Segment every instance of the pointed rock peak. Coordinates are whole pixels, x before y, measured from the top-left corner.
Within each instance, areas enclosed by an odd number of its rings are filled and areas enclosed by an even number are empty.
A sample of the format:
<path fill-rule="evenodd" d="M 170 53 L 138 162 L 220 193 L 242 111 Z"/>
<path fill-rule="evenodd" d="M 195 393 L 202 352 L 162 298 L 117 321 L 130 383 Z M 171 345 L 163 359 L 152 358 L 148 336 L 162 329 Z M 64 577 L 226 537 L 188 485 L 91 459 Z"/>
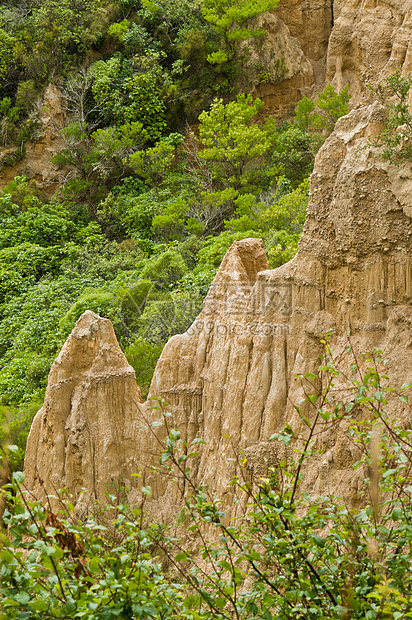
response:
<path fill-rule="evenodd" d="M 227 252 L 218 271 L 214 280 L 214 284 L 220 281 L 235 281 L 244 282 L 253 285 L 257 279 L 257 274 L 261 271 L 268 269 L 268 265 L 263 243 L 262 239 L 252 238 L 249 238 L 234 242 Z"/>
<path fill-rule="evenodd" d="M 268 269 L 267 260 L 262 239 L 248 238 L 233 243 L 227 252 L 214 279 L 204 302 L 202 314 L 207 315 L 227 313 L 234 315 L 245 311 L 251 301 L 251 291 L 257 280 L 258 273 Z"/>
<path fill-rule="evenodd" d="M 111 480 L 122 480 L 133 486 L 131 475 L 139 469 L 135 447 L 139 431 L 141 394 L 136 382 L 134 372 L 120 348 L 111 322 L 90 311 L 82 314 L 64 345 L 50 372 L 43 406 L 34 419 L 27 442 L 25 469 L 27 486 L 39 497 L 43 496 L 42 480 L 49 493 L 56 489 L 67 488 L 76 498 L 87 488 L 87 497 L 103 501 Z"/>
<path fill-rule="evenodd" d="M 92 374 L 112 371 L 123 372 L 128 371 L 133 372 L 118 343 L 111 321 L 100 316 L 88 310 L 81 315 L 59 354 L 52 367 L 49 379 L 54 382 L 68 377 L 73 377 L 86 372 L 91 372 Z"/>

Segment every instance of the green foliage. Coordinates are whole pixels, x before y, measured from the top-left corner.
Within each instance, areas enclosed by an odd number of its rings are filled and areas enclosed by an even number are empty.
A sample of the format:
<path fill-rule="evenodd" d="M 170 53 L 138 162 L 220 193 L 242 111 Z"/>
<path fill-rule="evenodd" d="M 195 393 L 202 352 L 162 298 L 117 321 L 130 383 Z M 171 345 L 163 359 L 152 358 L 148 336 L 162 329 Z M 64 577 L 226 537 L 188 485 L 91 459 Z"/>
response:
<path fill-rule="evenodd" d="M 72 123 L 63 129 L 60 133 L 64 146 L 57 155 L 52 158 L 53 163 L 73 168 L 63 187 L 63 195 L 68 202 L 85 203 L 88 207 L 91 215 L 95 217 L 96 203 L 105 193 L 104 183 L 113 183 L 120 178 L 129 170 L 128 165 L 129 156 L 144 145 L 148 138 L 148 134 L 139 120 L 97 130 L 90 134 L 87 125 L 83 127 L 77 122 Z"/>
<path fill-rule="evenodd" d="M 411 384 L 406 384 L 398 391 L 388 385 L 380 350 L 366 356 L 352 355 L 350 343 L 346 350 L 347 357 L 335 356 L 324 338 L 324 358 L 318 372 L 300 376 L 306 396 L 294 409 L 300 418 L 299 433 L 287 425 L 271 437 L 280 460 L 251 482 L 248 460 L 242 452 L 229 461 L 237 472 L 226 489 L 233 498 L 233 508 L 240 516 L 230 519 L 223 507 L 228 501 L 212 494 L 207 486 L 196 484 L 193 474 L 205 442 L 198 436 L 189 444 L 183 441 L 180 431 L 172 426 L 166 404 L 160 400 L 152 407 L 158 418 L 151 428 L 157 434 L 161 447 L 159 471 L 180 484 L 184 508 L 179 518 L 185 522 L 185 540 L 179 539 L 175 528 L 149 522 L 146 507 L 151 487 L 139 485 L 141 499 L 137 508 L 130 508 L 120 498 L 127 488 L 108 496 L 108 504 L 97 519 L 79 505 L 76 511 L 64 491 L 57 492 L 44 506 L 23 488 L 24 474 L 16 471 L 4 489 L 6 501 L 1 547 L 2 618 L 85 617 L 100 620 L 113 617 L 203 620 L 247 620 L 345 618 L 356 620 L 400 619 L 412 617 L 411 535 L 412 500 L 410 480 L 412 432 L 388 416 L 388 399 L 396 399 L 401 407 L 407 407 Z M 335 431 L 348 440 L 358 460 L 353 466 L 361 491 L 357 507 L 350 507 L 343 499 L 332 494 L 310 495 L 306 475 L 323 460 L 322 438 Z M 13 445 L 3 451 L 3 462 L 18 449 Z M 162 571 L 161 562 L 170 564 L 166 573 Z"/>
<path fill-rule="evenodd" d="M 268 154 L 272 144 L 273 123 L 269 120 L 267 123 L 259 125 L 256 121 L 256 117 L 263 104 L 260 99 L 253 100 L 251 95 L 238 95 L 236 100 L 224 105 L 223 100 L 214 99 L 210 112 L 203 112 L 200 116 L 199 136 L 203 147 L 198 154 L 199 162 L 205 162 L 210 171 L 213 188 L 202 191 L 202 201 L 207 207 L 204 215 L 208 225 L 218 230 L 225 217 L 230 216 L 245 199 L 242 194 L 250 194 L 267 189 L 276 170 L 264 159 Z M 196 233 L 196 227 L 191 230 Z"/>
<path fill-rule="evenodd" d="M 305 96 L 299 102 L 296 109 L 295 116 L 295 121 L 297 125 L 301 131 L 307 132 L 311 129 L 312 125 L 312 115 L 315 109 L 315 104 L 312 100 Z"/>
<path fill-rule="evenodd" d="M 150 73 L 144 74 L 135 73 L 131 79 L 127 81 L 126 86 L 129 96 L 129 104 L 124 113 L 126 120 L 133 121 L 141 121 L 151 140 L 155 140 L 160 138 L 166 126 L 165 115 L 165 106 L 160 96 L 159 90 L 156 83 L 156 76 Z"/>
<path fill-rule="evenodd" d="M 0 241 L 0 249 L 25 243 L 30 243 L 45 247 L 54 244 L 62 244 L 71 241 L 85 241 L 89 234 L 98 234 L 99 227 L 94 225 L 78 230 L 66 211 L 63 207 L 44 205 L 38 199 L 33 197 L 24 205 L 23 209 L 11 203 L 8 195 L 0 197 L 0 220 L 1 224 Z"/>
<path fill-rule="evenodd" d="M 298 122 L 287 124 L 280 132 L 273 136 L 273 141 L 274 145 L 271 154 L 272 160 L 276 168 L 291 181 L 293 187 L 295 187 L 304 181 L 310 175 L 313 170 L 315 156 L 322 142 L 318 134 L 309 132 L 301 129 Z"/>
<path fill-rule="evenodd" d="M 236 43 L 255 37 L 260 37 L 264 35 L 264 30 L 255 28 L 251 23 L 259 15 L 265 12 L 275 9 L 280 0 L 259 0 L 259 2 L 252 0 L 236 0 L 235 2 L 228 0 L 204 0 L 202 11 L 206 21 L 212 24 L 220 37 L 221 49 L 212 53 L 208 57 L 209 62 L 220 64 L 224 63 L 232 59 L 236 52 Z"/>
<path fill-rule="evenodd" d="M 316 108 L 312 101 L 305 96 L 298 104 L 295 118 L 300 129 L 304 131 L 315 130 L 325 130 L 328 134 L 332 132 L 337 121 L 341 117 L 348 114 L 349 109 L 348 105 L 350 100 L 349 89 L 348 85 L 343 88 L 338 94 L 335 88 L 330 84 L 325 87 L 324 91 L 320 93 L 316 102 Z"/>
<path fill-rule="evenodd" d="M 187 268 L 180 254 L 171 249 L 167 249 L 166 251 L 154 256 L 146 262 L 141 272 L 141 278 L 151 280 L 159 290 L 170 290 L 171 286 L 182 278 L 186 272 Z"/>
<path fill-rule="evenodd" d="M 108 121 L 115 119 L 118 124 L 125 123 L 140 122 L 147 133 L 148 138 L 152 141 L 159 139 L 163 133 L 166 126 L 165 113 L 165 106 L 157 83 L 158 79 L 156 71 L 140 72 L 132 73 L 128 64 L 122 60 L 121 56 L 116 55 L 105 61 L 101 60 L 95 63 L 92 70 L 93 79 L 92 90 L 94 98 Z"/>
<path fill-rule="evenodd" d="M 319 94 L 316 104 L 320 111 L 320 113 L 314 116 L 314 123 L 315 127 L 325 128 L 328 132 L 332 132 L 336 123 L 339 118 L 348 114 L 349 109 L 348 105 L 350 98 L 348 84 L 338 94 L 332 85 L 327 85 L 323 92 Z"/>
<path fill-rule="evenodd" d="M 64 62 L 84 59 L 85 52 L 102 37 L 108 23 L 108 15 L 103 2 L 99 0 L 47 0 L 40 3 L 35 3 L 29 19 L 30 28 L 23 43 L 24 47 L 20 57 L 22 61 L 26 65 L 30 76 L 44 78 L 52 72 L 57 70 L 62 71 Z M 35 61 L 28 51 L 29 45 L 36 45 L 38 57 Z"/>
<path fill-rule="evenodd" d="M 388 120 L 386 128 L 382 133 L 379 139 L 379 144 L 384 147 L 383 154 L 383 159 L 398 165 L 403 161 L 412 159 L 412 146 L 411 142 L 412 130 L 412 115 L 409 109 L 409 95 L 412 82 L 412 77 L 403 77 L 399 70 L 385 79 L 384 91 L 393 99 L 395 98 L 396 103 L 390 103 L 388 107 Z"/>
<path fill-rule="evenodd" d="M 12 408 L 0 407 L 0 442 L 1 446 L 7 446 L 11 445 L 16 448 L 8 454 L 8 464 L 13 471 L 22 471 L 24 466 L 24 461 L 27 437 L 34 417 L 37 412 L 42 406 L 42 401 L 34 401 L 29 405 L 24 405 L 19 408 Z M 4 459 L 0 459 L 0 463 Z"/>
<path fill-rule="evenodd" d="M 163 176 L 171 167 L 174 154 L 174 147 L 166 141 L 158 141 L 155 146 L 144 151 L 139 151 L 131 155 L 128 159 L 128 163 L 137 175 L 144 179 L 148 184 L 156 187 Z"/>
<path fill-rule="evenodd" d="M 163 342 L 160 344 L 155 344 L 146 339 L 136 339 L 133 343 L 126 347 L 124 352 L 128 361 L 135 371 L 137 383 L 141 389 L 142 397 L 145 398 L 148 396 L 150 384 L 153 376 L 156 365 L 163 348 Z"/>
<path fill-rule="evenodd" d="M 14 45 L 15 47 L 16 40 L 13 36 L 1 27 L 0 28 L 0 82 L 4 80 L 7 76 L 10 70 L 10 67 L 15 64 Z"/>
<path fill-rule="evenodd" d="M 103 289 L 94 288 L 90 290 L 86 289 L 69 309 L 67 313 L 61 318 L 61 325 L 66 332 L 70 332 L 73 328 L 76 322 L 83 312 L 89 310 L 108 318 L 116 325 L 119 320 L 118 315 L 119 309 L 113 294 Z"/>
<path fill-rule="evenodd" d="M 201 158 L 213 164 L 213 171 L 218 183 L 222 182 L 227 186 L 232 187 L 236 190 L 252 187 L 262 175 L 262 171 L 259 165 L 260 159 L 270 147 L 269 129 L 256 123 L 256 117 L 264 103 L 259 99 L 253 100 L 252 95 L 238 95 L 237 100 L 224 105 L 223 100 L 214 99 L 210 112 L 203 112 L 199 117 L 200 124 L 199 133 L 201 141 L 205 148 L 200 153 Z"/>
<path fill-rule="evenodd" d="M 3 514 L 3 522 L 11 529 L 13 539 L 19 546 L 17 554 L 4 534 L 2 548 L 2 607 L 0 619 L 61 617 L 100 620 L 112 618 L 169 619 L 176 618 L 183 601 L 179 586 L 167 580 L 162 573 L 159 561 L 153 558 L 150 531 L 146 535 L 142 525 L 142 508 L 132 511 L 120 503 L 112 496 L 106 510 L 116 515 L 111 525 L 113 534 L 90 515 L 73 516 L 73 505 L 60 494 L 58 515 L 27 496 L 19 494 L 24 476 L 18 472 L 6 489 L 7 496 L 17 493 Z M 32 535 L 25 536 L 25 523 Z M 24 572 L 15 580 L 23 564 Z M 146 496 L 142 493 L 142 507 Z"/>
<path fill-rule="evenodd" d="M 178 333 L 184 333 L 190 327 L 194 320 L 201 310 L 203 299 L 201 295 L 196 291 L 184 291 L 162 296 L 147 305 L 140 319 L 140 328 L 139 332 L 144 339 L 154 345 L 163 347 L 172 336 Z"/>

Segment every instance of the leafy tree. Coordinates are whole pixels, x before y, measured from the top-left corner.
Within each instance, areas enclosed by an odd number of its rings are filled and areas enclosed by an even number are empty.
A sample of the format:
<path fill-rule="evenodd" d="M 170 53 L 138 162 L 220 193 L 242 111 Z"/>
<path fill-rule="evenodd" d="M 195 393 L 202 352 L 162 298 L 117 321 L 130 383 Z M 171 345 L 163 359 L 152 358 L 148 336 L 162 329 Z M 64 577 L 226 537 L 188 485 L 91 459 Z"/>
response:
<path fill-rule="evenodd" d="M 156 188 L 163 176 L 171 167 L 174 155 L 174 146 L 164 140 L 156 143 L 155 146 L 148 149 L 136 152 L 128 158 L 128 163 L 133 170 L 138 175 L 151 185 Z"/>
<path fill-rule="evenodd" d="M 259 99 L 253 100 L 252 95 L 238 95 L 237 100 L 224 105 L 223 100 L 216 99 L 213 103 L 209 112 L 203 112 L 199 117 L 200 124 L 199 129 L 200 139 L 205 148 L 200 152 L 200 157 L 212 164 L 215 177 L 217 182 L 222 182 L 236 190 L 250 187 L 261 179 L 262 173 L 260 164 L 262 156 L 267 152 L 270 146 L 269 132 L 264 126 L 260 126 L 256 121 L 256 116 L 263 106 L 263 102 Z"/>
<path fill-rule="evenodd" d="M 39 53 L 48 53 L 53 60 L 60 63 L 69 58 L 81 59 L 85 53 L 102 35 L 107 26 L 108 16 L 103 0 L 47 0 L 40 2 L 34 2 L 30 22 L 39 43 Z M 56 69 L 59 65 L 53 64 L 49 69 Z"/>
<path fill-rule="evenodd" d="M 312 116 L 315 109 L 315 104 L 312 100 L 305 96 L 298 102 L 297 107 L 295 113 L 295 122 L 301 131 L 305 132 L 309 132 L 312 127 L 313 122 L 312 120 L 313 116 Z"/>
<path fill-rule="evenodd" d="M 264 239 L 266 251 L 270 268 L 276 268 L 292 259 L 298 251 L 298 245 L 306 215 L 308 201 L 309 185 L 307 179 L 293 191 L 289 191 L 289 184 L 285 178 L 279 180 L 277 189 L 262 196 L 263 201 L 257 202 L 253 196 L 242 196 L 243 200 L 238 202 L 235 217 L 226 222 L 226 227 L 239 232 L 243 232 L 244 236 L 259 236 Z"/>
<path fill-rule="evenodd" d="M 304 181 L 312 172 L 316 154 L 322 142 L 322 140 L 318 133 L 311 133 L 301 129 L 298 120 L 297 122 L 288 124 L 280 131 L 273 135 L 273 147 L 271 151 L 272 162 L 281 173 L 289 179 L 293 187 L 295 187 Z"/>
<path fill-rule="evenodd" d="M 143 72 L 132 72 L 129 65 L 121 60 L 121 56 L 114 56 L 106 61 L 98 61 L 93 67 L 93 78 L 92 91 L 96 102 L 101 108 L 106 117 L 106 121 L 111 121 L 115 119 L 117 123 L 141 122 L 151 141 L 157 141 L 164 132 L 166 125 L 165 113 L 166 109 L 157 82 L 159 77 L 155 71 Z"/>
<path fill-rule="evenodd" d="M 243 41 L 255 37 L 260 37 L 264 35 L 264 30 L 255 28 L 252 21 L 259 15 L 265 12 L 273 10 L 277 7 L 279 0 L 260 0 L 257 2 L 254 0 L 237 0 L 234 2 L 230 0 L 204 0 L 202 11 L 205 19 L 212 24 L 220 36 L 221 44 L 221 49 L 209 55 L 208 60 L 213 63 L 221 64 L 233 59 L 236 52 L 236 45 L 239 41 Z"/>
<path fill-rule="evenodd" d="M 345 86 L 338 94 L 332 85 L 327 85 L 323 92 L 319 94 L 316 104 L 320 111 L 320 113 L 314 117 L 314 121 L 315 127 L 325 128 L 328 132 L 332 132 L 337 121 L 341 117 L 347 114 L 349 110 L 348 105 L 350 99 L 349 90 L 349 85 Z"/>
<path fill-rule="evenodd" d="M 388 120 L 387 125 L 380 137 L 378 143 L 384 147 L 383 154 L 383 159 L 398 165 L 403 161 L 412 159 L 412 146 L 411 142 L 412 132 L 412 115 L 409 109 L 409 95 L 412 82 L 412 78 L 403 76 L 399 70 L 386 78 L 382 90 L 392 98 L 395 98 L 396 103 L 390 103 L 388 107 Z"/>
<path fill-rule="evenodd" d="M 332 132 L 337 121 L 341 117 L 349 113 L 349 109 L 348 104 L 350 100 L 349 89 L 348 85 L 344 87 L 340 93 L 337 93 L 335 88 L 329 84 L 319 95 L 315 105 L 311 100 L 305 97 L 298 103 L 295 116 L 296 122 L 300 129 L 306 132 L 310 130 L 320 131 L 324 130 L 328 133 Z"/>
<path fill-rule="evenodd" d="M 0 84 L 6 81 L 11 68 L 15 63 L 14 47 L 17 40 L 3 28 L 0 26 Z"/>
<path fill-rule="evenodd" d="M 159 90 L 156 83 L 156 76 L 153 74 L 135 73 L 132 78 L 126 82 L 126 88 L 128 92 L 130 102 L 124 113 L 127 121 L 141 121 L 151 140 L 155 140 L 160 138 L 166 126 L 165 113 L 165 106 L 160 96 Z"/>
<path fill-rule="evenodd" d="M 79 122 L 73 122 L 60 132 L 64 147 L 51 159 L 54 163 L 70 168 L 63 184 L 63 194 L 69 201 L 86 204 L 92 217 L 96 217 L 96 204 L 104 197 L 106 184 L 113 184 L 131 170 L 127 163 L 130 155 L 143 146 L 148 138 L 148 134 L 139 121 L 135 121 L 95 130 L 90 135 L 87 124 L 83 129 Z"/>

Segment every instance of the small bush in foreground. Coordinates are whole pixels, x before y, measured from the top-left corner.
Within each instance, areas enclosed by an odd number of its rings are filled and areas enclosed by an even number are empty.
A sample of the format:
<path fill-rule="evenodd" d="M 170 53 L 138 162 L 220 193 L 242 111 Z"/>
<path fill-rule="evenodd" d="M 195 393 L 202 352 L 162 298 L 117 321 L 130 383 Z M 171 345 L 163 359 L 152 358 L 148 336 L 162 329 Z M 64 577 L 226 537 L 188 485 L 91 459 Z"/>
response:
<path fill-rule="evenodd" d="M 226 511 L 221 497 L 215 497 L 207 487 L 195 484 L 189 464 L 200 455 L 196 451 L 204 442 L 199 438 L 185 445 L 161 401 L 154 408 L 163 421 L 152 422 L 152 430 L 161 448 L 160 469 L 184 488 L 182 516 L 191 534 L 190 544 L 178 539 L 163 525 L 146 525 L 145 503 L 152 490 L 143 485 L 141 505 L 134 510 L 110 497 L 111 525 L 106 529 L 86 514 L 75 513 L 72 505 L 59 494 L 60 512 L 53 511 L 23 491 L 23 474 L 15 472 L 11 483 L 6 485 L 1 570 L 2 618 L 86 618 L 103 620 L 111 618 L 270 619 L 396 619 L 412 617 L 412 501 L 412 431 L 389 417 L 386 407 L 388 398 L 398 399 L 407 408 L 409 383 L 397 392 L 387 385 L 380 352 L 376 351 L 361 364 L 354 354 L 349 371 L 341 356 L 335 358 L 325 340 L 325 358 L 317 374 L 302 376 L 305 396 L 295 408 L 304 430 L 298 434 L 288 425 L 270 439 L 283 445 L 285 456 L 276 467 L 268 467 L 265 475 L 251 482 L 243 454 L 236 459 L 237 474 L 230 484 L 234 505 Z M 353 468 L 364 472 L 362 508 L 352 508 L 329 491 L 320 497 L 311 497 L 305 488 L 304 475 L 308 463 L 320 454 L 316 441 L 323 432 L 338 428 L 346 432 L 360 456 Z M 170 565 L 166 575 L 159 567 L 166 557 Z M 164 437 L 157 435 L 159 424 Z"/>

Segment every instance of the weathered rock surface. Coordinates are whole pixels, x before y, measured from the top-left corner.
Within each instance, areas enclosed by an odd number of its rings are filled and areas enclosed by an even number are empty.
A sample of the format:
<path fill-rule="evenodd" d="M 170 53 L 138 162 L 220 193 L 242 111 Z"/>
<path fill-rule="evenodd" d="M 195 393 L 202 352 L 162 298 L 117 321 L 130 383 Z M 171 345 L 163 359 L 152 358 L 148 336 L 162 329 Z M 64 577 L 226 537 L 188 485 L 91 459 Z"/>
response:
<path fill-rule="evenodd" d="M 296 104 L 304 95 L 311 96 L 323 89 L 326 73 L 326 58 L 329 38 L 332 30 L 333 22 L 332 0 L 316 0 L 309 2 L 298 0 L 281 0 L 275 12 L 262 14 L 256 25 L 266 31 L 265 37 L 248 43 L 244 71 L 244 86 L 246 90 L 251 90 L 266 103 L 265 113 L 279 117 L 289 116 Z"/>
<path fill-rule="evenodd" d="M 229 250 L 207 296 L 202 313 L 186 334 L 172 338 L 160 356 L 150 393 L 162 396 L 171 406 L 179 426 L 184 429 L 188 442 L 198 433 L 207 443 L 199 467 L 200 479 L 214 485 L 223 485 L 231 472 L 232 447 L 225 435 L 230 435 L 233 445 L 254 455 L 267 453 L 268 438 L 286 422 L 298 425 L 293 406 L 301 396 L 301 384 L 295 375 L 315 371 L 321 360 L 321 337 L 330 330 L 335 330 L 334 346 L 339 350 L 346 345 L 346 331 L 350 329 L 353 346 L 363 353 L 379 347 L 388 359 L 388 373 L 394 386 L 412 380 L 412 192 L 407 190 L 412 182 L 412 168 L 410 163 L 399 169 L 382 162 L 368 140 L 381 131 L 384 111 L 378 104 L 355 111 L 339 121 L 335 131 L 319 153 L 311 183 L 311 196 L 307 219 L 298 254 L 291 262 L 275 270 L 266 270 L 261 241 L 253 239 L 238 242 Z M 331 486 L 354 501 L 360 483 L 350 468 L 356 455 L 353 447 L 337 432 L 327 437 L 328 474 Z M 321 459 L 309 476 L 311 487 L 322 491 Z M 393 408 L 393 416 L 409 416 L 407 409 Z"/>
<path fill-rule="evenodd" d="M 293 405 L 301 397 L 301 384 L 296 375 L 317 370 L 321 359 L 321 336 L 334 329 L 333 345 L 338 351 L 345 347 L 347 329 L 351 329 L 352 344 L 361 352 L 381 348 L 388 360 L 387 372 L 394 387 L 412 379 L 412 164 L 397 168 L 383 162 L 369 140 L 381 131 L 384 111 L 379 104 L 358 109 L 342 119 L 317 156 L 306 223 L 298 254 L 291 262 L 275 270 L 268 270 L 262 242 L 254 238 L 236 242 L 228 251 L 207 296 L 201 314 L 185 334 L 172 337 L 159 358 L 150 392 L 166 400 L 185 442 L 199 436 L 206 440 L 196 471 L 197 479 L 219 491 L 234 472 L 233 448 L 245 450 L 252 472 L 261 473 L 267 462 L 274 463 L 279 456 L 269 437 L 287 422 L 297 427 L 299 423 Z M 88 312 L 82 316 L 53 366 L 43 408 L 36 417 L 28 441 L 26 467 L 28 487 L 37 489 L 36 472 L 49 486 L 67 486 L 73 492 L 86 486 L 99 501 L 112 478 L 132 481 L 131 473 L 145 463 L 150 465 L 159 447 L 143 421 L 153 419 L 147 404 L 141 406 L 134 376 L 117 344 L 110 322 Z M 327 485 L 354 502 L 362 482 L 351 470 L 351 464 L 357 457 L 356 450 L 336 428 L 318 439 L 325 452 L 306 474 L 309 486 L 322 493 Z M 178 489 L 148 469 L 146 482 L 151 484 L 160 509 L 168 511 L 178 499 Z M 391 405 L 393 415 L 402 418 L 412 414 L 407 406 Z"/>
<path fill-rule="evenodd" d="M 111 322 L 87 310 L 80 318 L 51 369 L 44 404 L 34 419 L 28 439 L 25 463 L 26 485 L 40 498 L 43 494 L 41 480 L 49 493 L 59 488 L 68 487 L 78 501 L 89 503 L 95 500 L 103 501 L 105 492 L 114 492 L 119 484 L 124 483 L 131 487 L 137 486 L 134 478 L 130 475 L 138 470 L 136 443 L 139 423 L 140 392 L 136 383 L 134 370 L 128 363 L 118 344 Z M 86 497 L 82 498 L 83 488 L 88 490 Z"/>
<path fill-rule="evenodd" d="M 273 15 L 264 15 L 261 22 L 267 33 L 262 49 L 253 53 L 247 67 L 250 81 L 255 88 L 255 93 L 265 101 L 267 113 L 277 116 L 287 115 L 304 95 L 313 97 L 328 83 L 332 83 L 339 91 L 348 83 L 350 88 L 352 108 L 372 102 L 370 88 L 400 67 L 404 76 L 412 72 L 412 0 L 316 0 L 312 1 L 292 0 L 282 0 Z"/>
<path fill-rule="evenodd" d="M 412 0 L 335 0 L 333 5 L 334 15 L 334 26 L 329 41 L 326 82 L 334 84 L 339 90 L 348 83 L 352 96 L 352 107 L 369 98 L 368 85 L 375 85 L 387 75 L 400 67 L 404 75 L 412 72 L 412 49 L 411 45 L 412 21 Z"/>
<path fill-rule="evenodd" d="M 64 103 L 60 89 L 53 84 L 49 84 L 45 90 L 42 101 L 38 101 L 39 113 L 39 129 L 36 141 L 27 143 L 25 157 L 12 166 L 5 165 L 0 174 L 0 190 L 17 175 L 24 176 L 35 180 L 38 188 L 46 195 L 52 195 L 61 183 L 62 171 L 51 162 L 51 158 L 58 152 L 62 145 L 57 132 L 64 127 L 66 114 Z M 12 155 L 15 149 L 7 149 L 0 152 L 0 166 L 4 157 Z"/>

